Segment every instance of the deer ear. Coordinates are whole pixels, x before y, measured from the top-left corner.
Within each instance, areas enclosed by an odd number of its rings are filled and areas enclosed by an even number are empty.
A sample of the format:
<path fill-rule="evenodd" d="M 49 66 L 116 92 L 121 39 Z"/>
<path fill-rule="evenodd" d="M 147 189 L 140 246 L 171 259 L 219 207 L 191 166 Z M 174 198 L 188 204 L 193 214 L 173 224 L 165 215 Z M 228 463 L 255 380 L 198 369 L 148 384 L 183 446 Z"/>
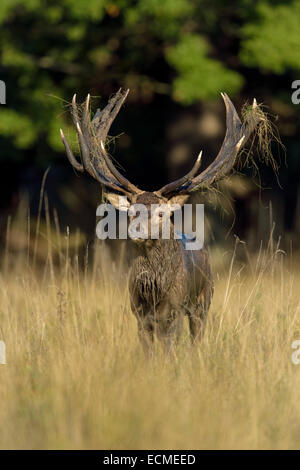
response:
<path fill-rule="evenodd" d="M 109 192 L 110 193 L 105 193 L 105 198 L 117 209 L 121 211 L 128 211 L 128 209 L 130 206 L 130 202 L 127 198 L 126 196 L 120 195 L 115 193 Z"/>
<path fill-rule="evenodd" d="M 178 205 L 183 206 L 186 202 L 188 200 L 189 196 L 188 194 L 179 194 L 172 197 L 168 200 L 168 204 L 171 205 L 180 204 Z"/>

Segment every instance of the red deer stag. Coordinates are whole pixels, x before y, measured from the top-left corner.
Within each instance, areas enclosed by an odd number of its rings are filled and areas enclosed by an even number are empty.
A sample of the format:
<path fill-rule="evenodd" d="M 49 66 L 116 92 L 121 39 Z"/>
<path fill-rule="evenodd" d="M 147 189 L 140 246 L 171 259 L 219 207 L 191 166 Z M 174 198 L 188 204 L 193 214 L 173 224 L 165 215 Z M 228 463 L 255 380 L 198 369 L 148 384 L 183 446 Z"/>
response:
<path fill-rule="evenodd" d="M 136 257 L 132 262 L 129 279 L 129 288 L 132 311 L 137 318 L 139 335 L 145 349 L 148 351 L 154 340 L 154 332 L 168 349 L 180 333 L 185 313 L 188 317 L 192 342 L 201 338 L 204 332 L 207 315 L 213 295 L 213 283 L 208 254 L 205 248 L 195 251 L 185 249 L 186 239 L 176 239 L 172 235 L 170 239 L 134 238 L 138 248 Z M 72 101 L 72 116 L 77 132 L 81 156 L 81 164 L 76 160 L 62 130 L 60 132 L 69 161 L 76 170 L 81 172 L 85 170 L 102 185 L 106 197 L 114 207 L 119 208 L 119 195 L 125 195 L 130 204 L 142 204 L 148 209 L 148 222 L 151 217 L 151 206 L 165 204 L 171 207 L 175 204 L 182 206 L 187 200 L 192 192 L 205 189 L 229 173 L 233 167 L 238 153 L 261 119 L 255 98 L 243 125 L 234 107 L 227 94 L 221 93 L 226 109 L 226 134 L 220 150 L 214 161 L 203 171 L 199 173 L 201 153 L 188 174 L 154 192 L 143 191 L 129 181 L 117 170 L 105 149 L 105 143 L 110 128 L 129 92 L 120 90 L 109 101 L 107 105 L 102 111 L 98 109 L 91 121 L 90 116 L 89 94 L 84 104 L 82 115 L 79 115 L 75 94 Z"/>

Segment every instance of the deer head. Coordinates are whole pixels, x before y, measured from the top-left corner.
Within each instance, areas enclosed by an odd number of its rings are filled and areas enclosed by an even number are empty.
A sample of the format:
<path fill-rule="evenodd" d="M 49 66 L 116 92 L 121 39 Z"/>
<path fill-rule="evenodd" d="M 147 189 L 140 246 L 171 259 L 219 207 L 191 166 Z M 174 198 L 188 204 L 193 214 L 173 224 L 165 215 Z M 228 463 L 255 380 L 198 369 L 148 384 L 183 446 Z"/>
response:
<path fill-rule="evenodd" d="M 72 101 L 72 117 L 77 133 L 81 157 L 81 162 L 77 161 L 62 130 L 60 132 L 69 161 L 76 170 L 82 172 L 86 171 L 102 185 L 105 195 L 112 205 L 119 209 L 119 199 L 120 195 L 126 196 L 128 202 L 127 207 L 131 205 L 142 204 L 150 211 L 150 207 L 154 204 L 161 205 L 168 205 L 172 211 L 178 204 L 182 206 L 192 193 L 200 189 L 204 190 L 227 175 L 234 166 L 237 155 L 261 119 L 255 99 L 243 125 L 233 105 L 226 93 L 221 93 L 226 109 L 226 134 L 220 150 L 214 161 L 202 172 L 198 173 L 201 163 L 202 151 L 196 160 L 192 169 L 184 176 L 172 182 L 153 192 L 147 192 L 140 189 L 123 176 L 114 165 L 105 148 L 105 144 L 109 130 L 129 92 L 120 89 L 109 101 L 106 107 L 102 110 L 98 109 L 91 121 L 90 116 L 90 95 L 88 95 L 83 107 L 82 115 L 79 116 L 75 94 Z"/>

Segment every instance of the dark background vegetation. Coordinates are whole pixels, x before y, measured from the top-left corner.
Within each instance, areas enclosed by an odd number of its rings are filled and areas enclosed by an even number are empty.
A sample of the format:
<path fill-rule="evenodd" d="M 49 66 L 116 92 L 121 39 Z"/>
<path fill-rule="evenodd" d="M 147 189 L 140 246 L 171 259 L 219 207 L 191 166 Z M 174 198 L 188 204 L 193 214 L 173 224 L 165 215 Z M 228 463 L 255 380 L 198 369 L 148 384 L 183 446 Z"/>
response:
<path fill-rule="evenodd" d="M 272 115 L 286 150 L 286 155 L 274 144 L 272 148 L 274 157 L 280 162 L 279 183 L 270 165 L 259 163 L 260 179 L 249 167 L 242 170 L 246 178 L 236 177 L 224 184 L 228 198 L 221 197 L 206 209 L 213 228 L 211 236 L 218 242 L 232 239 L 235 234 L 255 248 L 269 232 L 270 206 L 276 224 L 275 233 L 282 235 L 285 246 L 299 244 L 300 106 L 291 103 L 292 82 L 300 77 L 300 1 L 200 0 L 70 0 L 2 0 L 0 8 L 1 33 L 1 80 L 5 81 L 7 89 L 6 105 L 0 106 L 0 139 L 1 151 L 0 196 L 1 236 L 5 237 L 8 216 L 15 214 L 24 198 L 29 200 L 31 219 L 37 216 L 40 188 L 44 172 L 50 166 L 45 188 L 48 196 L 51 219 L 55 207 L 58 211 L 61 230 L 80 228 L 91 239 L 94 233 L 95 210 L 100 198 L 100 187 L 87 175 L 77 176 L 67 161 L 59 135 L 59 127 L 63 128 L 74 149 L 78 150 L 69 115 L 69 104 L 75 91 L 80 102 L 91 92 L 93 108 L 102 107 L 119 87 L 130 88 L 131 92 L 111 131 L 112 135 L 119 136 L 110 147 L 128 178 L 144 189 L 154 190 L 190 168 L 199 151 L 203 149 L 203 167 L 217 154 L 225 132 L 225 113 L 220 91 L 228 92 L 239 112 L 243 104 L 255 97 Z"/>

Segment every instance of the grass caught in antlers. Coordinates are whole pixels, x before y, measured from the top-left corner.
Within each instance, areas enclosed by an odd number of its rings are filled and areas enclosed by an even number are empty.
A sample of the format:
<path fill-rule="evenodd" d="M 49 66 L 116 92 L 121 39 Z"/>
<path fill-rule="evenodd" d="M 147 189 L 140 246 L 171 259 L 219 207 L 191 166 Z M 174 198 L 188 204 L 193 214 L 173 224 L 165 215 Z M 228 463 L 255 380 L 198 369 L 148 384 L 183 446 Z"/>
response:
<path fill-rule="evenodd" d="M 259 173 L 258 166 L 256 162 L 260 162 L 265 164 L 270 165 L 276 175 L 278 174 L 279 162 L 274 157 L 272 149 L 273 144 L 277 145 L 277 150 L 276 154 L 279 155 L 281 150 L 283 150 L 285 154 L 285 149 L 283 145 L 277 128 L 275 124 L 275 117 L 267 111 L 267 107 L 262 104 L 257 104 L 256 113 L 261 118 L 253 133 L 250 137 L 250 143 L 248 143 L 247 148 L 241 152 L 241 156 L 238 162 L 241 167 L 248 165 L 250 161 L 255 169 L 256 173 Z M 253 110 L 252 106 L 247 101 L 243 106 L 241 111 L 242 121 L 243 122 L 247 121 L 247 116 Z"/>

